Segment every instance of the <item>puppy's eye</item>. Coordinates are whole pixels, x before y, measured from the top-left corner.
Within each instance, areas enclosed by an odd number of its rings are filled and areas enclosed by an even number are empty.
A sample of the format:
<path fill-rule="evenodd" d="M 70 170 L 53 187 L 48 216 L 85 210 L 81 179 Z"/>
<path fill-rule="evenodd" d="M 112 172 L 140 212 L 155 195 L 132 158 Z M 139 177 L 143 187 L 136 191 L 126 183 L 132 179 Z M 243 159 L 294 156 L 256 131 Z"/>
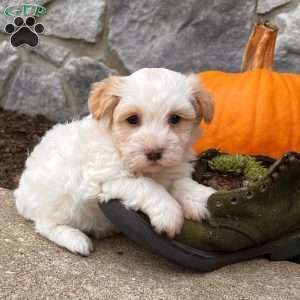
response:
<path fill-rule="evenodd" d="M 174 125 L 178 124 L 181 120 L 181 117 L 175 114 L 171 114 L 173 115 L 170 115 L 168 122 L 169 124 Z"/>
<path fill-rule="evenodd" d="M 133 125 L 138 125 L 140 123 L 140 119 L 139 119 L 138 115 L 133 115 L 129 116 L 126 120 L 128 124 Z"/>

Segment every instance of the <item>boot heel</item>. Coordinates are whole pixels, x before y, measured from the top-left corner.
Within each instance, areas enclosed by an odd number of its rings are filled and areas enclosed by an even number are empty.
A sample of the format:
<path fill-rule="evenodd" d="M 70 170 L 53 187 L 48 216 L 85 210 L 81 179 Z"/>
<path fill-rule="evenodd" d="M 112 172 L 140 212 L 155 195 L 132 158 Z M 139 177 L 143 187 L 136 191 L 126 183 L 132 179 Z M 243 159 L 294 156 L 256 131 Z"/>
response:
<path fill-rule="evenodd" d="M 275 242 L 271 244 L 271 247 L 269 256 L 270 260 L 279 261 L 277 260 L 282 260 L 295 259 L 299 255 L 298 260 L 299 262 L 300 252 L 300 235 L 298 232 L 297 234 L 291 235 L 285 238 Z"/>

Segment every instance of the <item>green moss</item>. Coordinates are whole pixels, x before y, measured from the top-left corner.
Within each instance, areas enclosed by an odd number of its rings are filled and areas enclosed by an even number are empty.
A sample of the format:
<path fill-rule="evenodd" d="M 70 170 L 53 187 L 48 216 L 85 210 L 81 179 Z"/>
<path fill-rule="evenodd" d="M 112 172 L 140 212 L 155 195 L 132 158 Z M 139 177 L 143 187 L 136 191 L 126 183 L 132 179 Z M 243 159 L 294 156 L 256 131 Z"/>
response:
<path fill-rule="evenodd" d="M 248 180 L 252 182 L 260 178 L 265 176 L 268 170 L 252 157 L 241 155 L 221 155 L 212 159 L 209 163 L 210 169 L 218 171 L 224 173 L 232 173 L 238 175 L 242 175 Z"/>
<path fill-rule="evenodd" d="M 255 181 L 267 175 L 268 169 L 261 165 L 261 163 L 257 161 L 253 158 L 249 158 L 245 166 L 244 173 L 245 177 L 250 181 Z"/>

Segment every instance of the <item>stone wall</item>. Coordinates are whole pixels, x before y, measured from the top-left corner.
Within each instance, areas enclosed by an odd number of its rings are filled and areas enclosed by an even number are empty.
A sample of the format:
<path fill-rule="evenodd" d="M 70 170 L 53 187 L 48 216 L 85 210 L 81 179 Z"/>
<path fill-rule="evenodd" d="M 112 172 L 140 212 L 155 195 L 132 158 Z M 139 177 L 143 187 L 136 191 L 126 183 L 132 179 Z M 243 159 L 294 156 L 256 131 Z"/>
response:
<path fill-rule="evenodd" d="M 63 121 L 85 115 L 87 111 L 87 98 L 90 84 L 102 79 L 113 73 L 124 75 L 143 67 L 165 67 L 184 72 L 188 72 L 212 69 L 238 72 L 242 56 L 243 49 L 253 23 L 258 19 L 269 19 L 280 27 L 277 47 L 275 69 L 280 70 L 300 72 L 300 0 L 187 0 L 183 1 L 177 0 L 34 0 L 25 2 L 42 4 L 48 9 L 47 15 L 40 17 L 38 21 L 44 24 L 45 30 L 38 47 L 34 48 L 21 47 L 17 49 L 10 47 L 9 36 L 4 31 L 5 24 L 12 22 L 11 18 L 3 16 L 5 6 L 17 4 L 18 0 L 1 0 L 0 7 L 0 106 L 30 114 L 43 114 L 56 121 Z"/>

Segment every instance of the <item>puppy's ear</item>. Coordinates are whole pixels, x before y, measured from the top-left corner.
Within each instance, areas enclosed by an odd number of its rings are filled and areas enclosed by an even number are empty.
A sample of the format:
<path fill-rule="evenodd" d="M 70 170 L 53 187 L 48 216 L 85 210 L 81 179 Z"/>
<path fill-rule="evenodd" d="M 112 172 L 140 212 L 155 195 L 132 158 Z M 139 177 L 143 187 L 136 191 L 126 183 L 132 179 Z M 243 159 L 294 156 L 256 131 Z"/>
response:
<path fill-rule="evenodd" d="M 188 76 L 188 78 L 192 87 L 192 98 L 193 96 L 192 102 L 194 106 L 199 119 L 201 120 L 203 118 L 206 123 L 208 123 L 212 121 L 214 112 L 214 105 L 212 95 L 203 87 L 201 82 L 200 79 L 195 75 L 193 74 Z"/>
<path fill-rule="evenodd" d="M 88 108 L 94 119 L 98 120 L 102 118 L 108 116 L 106 117 L 112 116 L 114 110 L 118 103 L 120 99 L 120 92 L 119 92 L 122 81 L 121 77 L 114 76 L 106 79 L 100 82 L 93 84 L 89 97 L 88 102 Z"/>

